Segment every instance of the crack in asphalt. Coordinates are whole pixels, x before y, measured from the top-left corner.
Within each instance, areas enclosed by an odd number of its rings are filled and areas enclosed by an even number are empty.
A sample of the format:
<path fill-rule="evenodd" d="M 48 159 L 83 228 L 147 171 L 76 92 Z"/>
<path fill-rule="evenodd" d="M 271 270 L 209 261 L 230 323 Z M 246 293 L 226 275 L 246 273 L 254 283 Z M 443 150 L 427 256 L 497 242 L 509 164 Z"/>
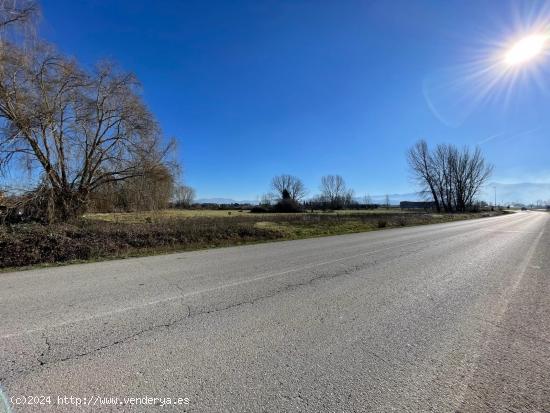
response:
<path fill-rule="evenodd" d="M 275 296 L 281 293 L 295 290 L 313 284 L 318 281 L 333 279 L 342 276 L 354 274 L 367 268 L 376 265 L 381 261 L 386 262 L 390 262 L 415 253 L 425 248 L 425 245 L 418 245 L 402 251 L 386 260 L 379 260 L 375 257 L 364 257 L 368 259 L 364 263 L 341 269 L 339 271 L 327 273 L 314 268 L 303 269 L 314 275 L 301 282 L 295 283 L 285 285 L 266 294 L 259 295 L 251 299 L 241 301 L 217 308 L 199 310 L 194 312 L 190 305 L 182 302 L 182 305 L 187 308 L 187 314 L 169 322 L 153 325 L 148 328 L 140 330 L 132 334 L 122 337 L 107 344 L 90 349 L 84 352 L 69 355 L 52 360 L 46 360 L 48 354 L 52 352 L 53 347 L 47 338 L 45 332 L 42 333 L 43 338 L 46 345 L 46 349 L 37 359 L 39 367 L 43 367 L 88 356 L 123 343 L 149 332 L 162 328 L 169 328 L 192 317 L 220 312 L 246 305 L 253 305 L 258 302 Z M 186 292 L 176 283 L 171 282 L 161 275 L 161 278 L 181 293 L 180 297 L 185 300 Z M 27 372 L 31 372 L 35 369 L 30 368 L 17 373 L 23 374 Z M 451 236 L 454 237 L 460 236 L 464 234 L 459 234 Z"/>
<path fill-rule="evenodd" d="M 120 338 L 102 346 L 95 347 L 86 351 L 51 360 L 47 360 L 47 356 L 52 352 L 53 347 L 45 331 L 42 335 L 46 348 L 37 358 L 39 368 L 41 368 L 63 362 L 82 358 L 126 342 L 149 332 L 162 328 L 169 328 L 192 317 L 224 311 L 239 307 L 245 305 L 252 305 L 262 300 L 273 297 L 281 293 L 298 289 L 312 284 L 318 281 L 336 278 L 340 276 L 352 274 L 361 271 L 378 263 L 377 259 L 371 259 L 359 265 L 355 265 L 350 268 L 346 268 L 336 272 L 329 273 L 316 271 L 315 269 L 311 269 L 309 273 L 315 275 L 306 280 L 296 283 L 285 285 L 281 288 L 274 290 L 267 294 L 260 295 L 248 300 L 241 301 L 218 308 L 200 310 L 194 312 L 189 304 L 181 303 L 187 310 L 186 315 L 177 318 L 166 323 L 156 324 Z M 418 250 L 416 249 L 410 249 L 390 258 L 389 262 L 414 253 Z M 177 285 L 168 281 L 160 276 L 172 286 L 182 293 L 183 300 L 184 291 Z M 29 373 L 36 369 L 30 368 L 16 373 L 22 374 Z"/>
<path fill-rule="evenodd" d="M 386 260 L 381 260 L 376 257 L 364 257 L 368 259 L 363 263 L 342 269 L 338 271 L 327 273 L 323 271 L 312 267 L 305 270 L 312 276 L 301 282 L 287 284 L 266 294 L 260 295 L 250 299 L 244 300 L 217 308 L 205 309 L 201 309 L 197 311 L 193 311 L 191 305 L 182 302 L 182 304 L 187 310 L 186 315 L 175 319 L 166 323 L 156 324 L 131 334 L 122 337 L 104 345 L 92 348 L 84 352 L 69 355 L 51 360 L 47 360 L 47 356 L 52 352 L 53 347 L 44 331 L 42 335 L 46 348 L 37 358 L 39 368 L 88 356 L 101 351 L 124 343 L 146 333 L 162 328 L 169 328 L 192 317 L 200 316 L 228 310 L 246 305 L 253 305 L 258 302 L 275 296 L 282 293 L 295 290 L 315 283 L 319 281 L 333 279 L 342 276 L 354 274 L 382 262 L 391 262 L 422 250 L 426 246 L 421 244 L 402 251 Z M 172 287 L 176 289 L 180 292 L 180 299 L 186 299 L 186 292 L 176 283 L 172 282 L 161 275 L 159 276 Z M 17 373 L 32 372 L 34 369 L 30 368 Z M 464 234 L 458 234 L 451 237 L 458 237 Z"/>
<path fill-rule="evenodd" d="M 190 306 L 186 304 L 182 303 L 187 309 L 187 313 L 185 316 L 174 319 L 165 323 L 155 324 L 148 328 L 142 329 L 136 332 L 118 339 L 108 344 L 93 348 L 88 351 L 83 352 L 70 355 L 71 356 L 64 357 L 49 361 L 40 360 L 40 366 L 45 366 L 71 360 L 78 359 L 123 343 L 151 331 L 162 328 L 168 328 L 190 317 Z M 49 351 L 51 353 L 52 347 L 48 341 L 47 336 L 43 336 L 46 342 L 48 347 L 46 352 L 42 353 L 40 357 L 45 357 Z"/>
<path fill-rule="evenodd" d="M 245 305 L 252 305 L 259 301 L 276 296 L 277 295 L 284 292 L 293 291 L 302 287 L 311 285 L 320 280 L 327 280 L 354 273 L 364 270 L 366 268 L 376 265 L 377 262 L 374 258 L 360 265 L 353 266 L 352 269 L 344 269 L 340 271 L 328 274 L 324 273 L 320 273 L 314 269 L 310 269 L 310 273 L 315 275 L 301 282 L 294 283 L 285 285 L 281 288 L 274 290 L 267 294 L 257 296 L 251 299 L 238 302 L 219 308 L 215 308 L 208 310 L 203 310 L 195 312 L 191 312 L 192 317 L 199 315 L 216 313 L 217 312 L 235 308 Z M 408 254 L 400 254 L 400 255 L 393 257 L 390 261 L 401 257 Z"/>
<path fill-rule="evenodd" d="M 42 366 L 46 364 L 46 363 L 43 359 L 46 355 L 47 354 L 51 352 L 52 348 L 51 344 L 45 331 L 42 334 L 43 339 L 46 346 L 45 350 L 42 352 L 38 358 L 38 361 L 41 367 Z"/>

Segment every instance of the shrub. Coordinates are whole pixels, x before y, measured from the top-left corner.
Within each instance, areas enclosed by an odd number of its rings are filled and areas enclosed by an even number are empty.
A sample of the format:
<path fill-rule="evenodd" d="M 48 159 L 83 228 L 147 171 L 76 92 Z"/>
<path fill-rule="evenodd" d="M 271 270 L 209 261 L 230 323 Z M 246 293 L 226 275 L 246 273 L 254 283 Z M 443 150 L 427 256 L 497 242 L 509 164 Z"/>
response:
<path fill-rule="evenodd" d="M 262 205 L 258 205 L 251 208 L 250 212 L 253 213 L 266 213 L 271 212 L 270 208 L 268 206 Z"/>
<path fill-rule="evenodd" d="M 286 213 L 293 213 L 300 212 L 303 210 L 298 202 L 294 200 L 289 198 L 284 198 L 286 199 L 281 199 L 273 208 L 274 213 L 275 212 Z"/>
<path fill-rule="evenodd" d="M 122 256 L 142 250 L 152 250 L 164 251 L 178 249 L 193 249 L 213 246 L 232 245 L 248 241 L 280 239 L 281 234 L 268 228 L 257 228 L 254 220 L 236 217 L 227 219 L 211 218 L 175 219 L 139 224 L 131 224 L 81 220 L 68 224 L 52 224 L 47 226 L 39 224 L 22 224 L 11 226 L 0 226 L 0 268 L 15 267 L 37 264 L 71 261 L 113 256 Z"/>

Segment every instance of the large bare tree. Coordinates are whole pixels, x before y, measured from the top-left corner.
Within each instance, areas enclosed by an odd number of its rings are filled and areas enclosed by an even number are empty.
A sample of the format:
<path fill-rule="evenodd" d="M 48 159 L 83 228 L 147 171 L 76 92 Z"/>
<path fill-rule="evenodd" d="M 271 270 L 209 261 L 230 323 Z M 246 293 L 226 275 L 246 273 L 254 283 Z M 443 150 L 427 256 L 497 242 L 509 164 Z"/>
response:
<path fill-rule="evenodd" d="M 407 157 L 412 176 L 421 187 L 422 192 L 431 196 L 438 211 L 442 209 L 448 212 L 464 212 L 471 208 L 483 185 L 486 184 L 493 171 L 493 166 L 486 162 L 479 147 L 472 151 L 468 148 L 459 149 L 453 145 L 447 144 L 438 144 L 434 151 L 430 151 L 426 142 L 422 140 L 414 145 L 407 153 Z"/>
<path fill-rule="evenodd" d="M 452 158 L 451 169 L 455 191 L 455 208 L 459 211 L 466 211 L 473 203 L 482 186 L 487 182 L 493 171 L 493 166 L 487 164 L 479 148 L 471 152 L 467 147 L 461 151 L 455 151 L 456 155 Z"/>
<path fill-rule="evenodd" d="M 304 198 L 307 193 L 305 186 L 299 177 L 286 174 L 274 177 L 271 184 L 272 188 L 276 192 L 279 199 L 285 199 L 285 191 L 292 200 L 299 202 Z"/>
<path fill-rule="evenodd" d="M 4 42 L 0 60 L 0 167 L 6 168 L 23 159 L 34 174 L 42 176 L 42 186 L 48 194 L 50 216 L 63 219 L 79 213 L 85 208 L 91 192 L 104 185 L 137 176 L 157 167 L 165 155 L 167 148 L 162 146 L 162 139 L 158 125 L 138 94 L 138 82 L 132 74 L 120 72 L 108 64 L 99 65 L 94 71 L 88 72 L 83 70 L 72 60 L 58 54 L 47 45 L 39 44 L 31 50 Z"/>
<path fill-rule="evenodd" d="M 441 211 L 440 195 L 437 186 L 437 169 L 434 164 L 434 160 L 430 152 L 426 140 L 420 140 L 411 148 L 407 151 L 407 160 L 414 179 L 420 186 L 422 188 L 421 192 L 430 194 L 434 200 L 437 211 Z"/>

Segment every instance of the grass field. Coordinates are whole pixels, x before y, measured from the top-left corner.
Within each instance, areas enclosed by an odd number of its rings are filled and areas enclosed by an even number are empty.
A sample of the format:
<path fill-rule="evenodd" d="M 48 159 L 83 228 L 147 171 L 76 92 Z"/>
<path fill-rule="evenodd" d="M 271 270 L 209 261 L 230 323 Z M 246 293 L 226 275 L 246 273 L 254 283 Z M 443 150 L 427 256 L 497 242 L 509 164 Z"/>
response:
<path fill-rule="evenodd" d="M 84 219 L 99 220 L 110 222 L 135 223 L 143 223 L 151 220 L 156 221 L 167 219 L 180 218 L 210 217 L 219 218 L 236 217 L 250 214 L 250 211 L 246 210 L 193 210 L 172 209 L 168 210 L 139 212 L 100 213 L 91 213 L 84 215 Z"/>
<path fill-rule="evenodd" d="M 73 222 L 50 225 L 24 224 L 9 226 L 0 226 L 0 251 L 10 251 L 0 255 L 0 269 L 23 267 L 68 262 L 84 262 L 94 260 L 135 256 L 273 241 L 345 234 L 408 226 L 447 222 L 496 215 L 500 212 L 457 214 L 443 214 L 404 212 L 398 210 L 344 211 L 325 213 L 278 214 L 229 211 L 218 210 L 212 211 L 199 210 L 195 211 L 162 211 L 154 213 L 89 214 Z"/>
<path fill-rule="evenodd" d="M 84 219 L 93 220 L 99 220 L 108 222 L 135 223 L 157 222 L 168 219 L 206 217 L 211 218 L 225 218 L 229 217 L 233 218 L 247 216 L 261 217 L 267 214 L 256 214 L 252 213 L 248 210 L 191 210 L 171 209 L 167 210 L 142 212 L 93 213 L 84 214 Z M 402 211 L 396 208 L 385 209 L 380 207 L 379 209 L 363 210 L 313 211 L 314 214 L 326 215 L 377 214 L 414 213 L 410 211 Z M 283 213 L 270 213 L 269 216 L 287 216 L 291 215 L 302 216 L 302 213 L 293 214 Z M 308 212 L 307 214 L 313 214 Z"/>

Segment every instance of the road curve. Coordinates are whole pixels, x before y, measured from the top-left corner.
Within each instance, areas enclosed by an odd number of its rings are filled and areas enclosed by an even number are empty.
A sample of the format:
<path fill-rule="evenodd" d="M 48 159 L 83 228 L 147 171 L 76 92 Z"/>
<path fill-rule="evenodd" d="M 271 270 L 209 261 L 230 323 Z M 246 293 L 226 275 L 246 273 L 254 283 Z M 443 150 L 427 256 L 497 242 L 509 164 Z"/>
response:
<path fill-rule="evenodd" d="M 528 212 L 485 219 L 322 238 L 255 245 L 0 274 L 0 382 L 5 400 L 12 400 L 14 412 L 50 412 L 247 411 L 325 411 L 550 412 L 550 213 Z"/>

